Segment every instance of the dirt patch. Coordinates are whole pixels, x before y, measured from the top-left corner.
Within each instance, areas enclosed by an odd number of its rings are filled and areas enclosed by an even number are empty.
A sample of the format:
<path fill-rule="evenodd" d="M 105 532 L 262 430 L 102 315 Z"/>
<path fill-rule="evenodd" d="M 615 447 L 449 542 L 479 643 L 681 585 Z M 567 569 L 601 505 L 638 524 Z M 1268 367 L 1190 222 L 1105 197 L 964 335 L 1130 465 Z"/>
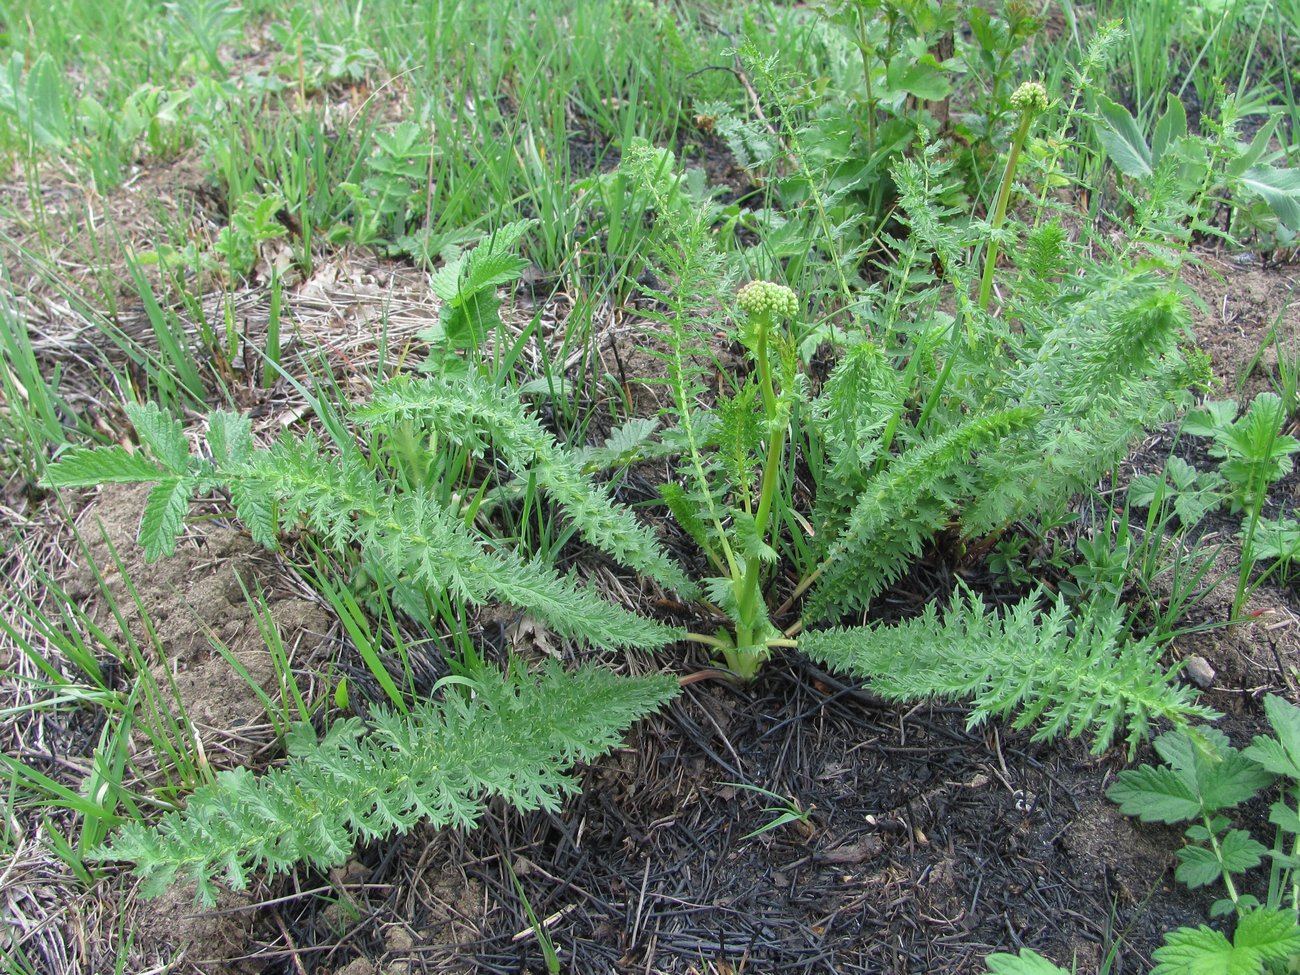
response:
<path fill-rule="evenodd" d="M 1194 312 L 1198 343 L 1211 357 L 1213 372 L 1228 393 L 1245 402 L 1271 387 L 1277 364 L 1276 354 L 1265 346 L 1274 330 L 1284 346 L 1296 352 L 1300 329 L 1300 266 L 1266 266 L 1251 253 L 1228 259 L 1216 253 L 1198 253 L 1199 263 L 1185 268 L 1183 278 L 1207 307 Z M 1240 384 L 1240 395 L 1234 392 Z M 1247 369 L 1255 361 L 1255 369 Z"/>
<path fill-rule="evenodd" d="M 289 659 L 298 662 L 323 655 L 333 621 L 318 603 L 286 588 L 284 568 L 238 530 L 218 524 L 188 530 L 174 556 L 149 565 L 134 538 L 149 487 L 110 485 L 102 488 L 76 520 L 87 548 L 69 566 L 63 581 L 69 598 L 81 604 L 110 633 L 115 632 L 114 607 L 140 647 L 163 694 L 164 706 L 188 721 L 203 760 L 213 770 L 264 763 L 275 738 L 263 706 L 250 681 L 277 702 L 280 697 L 275 666 L 245 592 L 263 592 Z M 248 954 L 257 913 L 249 908 L 250 896 L 224 892 L 216 910 L 196 909 L 192 885 L 180 885 L 152 903 L 137 899 L 130 883 L 123 888 L 123 911 L 135 918 L 136 948 L 154 957 L 175 958 L 185 971 L 245 973 L 264 970 L 263 965 L 226 962 Z M 134 737 L 136 768 L 145 774 L 158 763 L 144 734 Z"/>
<path fill-rule="evenodd" d="M 264 720 L 264 706 L 231 665 L 231 659 L 246 671 L 254 684 L 276 697 L 272 658 L 245 594 L 275 586 L 275 560 L 240 531 L 219 525 L 187 531 L 174 556 L 149 564 L 135 538 L 149 486 L 105 486 L 77 520 L 87 545 L 86 558 L 70 569 L 65 583 L 69 597 L 91 607 L 92 615 L 112 632 L 114 605 L 138 643 L 160 655 L 152 669 L 164 687 L 170 673 L 186 714 L 202 733 L 236 737 Z M 317 603 L 274 591 L 269 597 L 286 650 L 302 655 L 326 639 L 332 620 Z M 251 758 L 247 748 L 257 741 L 231 742 L 234 761 Z"/>

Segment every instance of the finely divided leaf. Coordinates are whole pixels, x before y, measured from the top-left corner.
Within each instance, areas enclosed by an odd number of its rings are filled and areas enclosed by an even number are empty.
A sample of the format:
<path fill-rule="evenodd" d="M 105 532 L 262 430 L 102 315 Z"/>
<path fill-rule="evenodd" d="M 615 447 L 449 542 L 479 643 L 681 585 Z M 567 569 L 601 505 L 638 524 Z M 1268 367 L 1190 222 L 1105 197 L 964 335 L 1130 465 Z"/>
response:
<path fill-rule="evenodd" d="M 278 874 L 304 862 L 321 869 L 344 862 L 356 843 L 407 831 L 423 819 L 434 826 L 474 827 L 488 799 L 501 796 L 518 810 L 558 809 L 563 797 L 578 790 L 566 767 L 589 760 L 616 746 L 628 725 L 660 707 L 676 693 L 679 683 L 670 676 L 623 677 L 598 667 L 583 667 L 569 674 L 553 663 L 538 675 L 477 669 L 459 685 L 448 687 L 441 701 L 419 701 L 403 714 L 377 708 L 369 735 L 358 719 L 337 720 L 319 741 L 310 725 L 298 725 L 290 735 L 288 763 L 259 777 L 242 768 L 218 774 L 215 781 L 194 791 L 183 811 L 166 813 L 155 826 L 125 825 L 93 858 L 135 861 L 135 872 L 146 879 L 146 893 L 153 895 L 180 876 L 197 882 L 199 902 L 210 905 L 216 898 L 215 876 L 236 888 L 244 888 L 253 869 Z"/>

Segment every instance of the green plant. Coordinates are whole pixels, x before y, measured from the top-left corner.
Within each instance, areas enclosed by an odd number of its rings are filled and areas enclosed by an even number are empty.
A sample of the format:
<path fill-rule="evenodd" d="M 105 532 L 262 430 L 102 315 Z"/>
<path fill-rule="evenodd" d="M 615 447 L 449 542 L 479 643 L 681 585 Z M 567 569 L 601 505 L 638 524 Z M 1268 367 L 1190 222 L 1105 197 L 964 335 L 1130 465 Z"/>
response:
<path fill-rule="evenodd" d="M 1019 87 L 1011 96 L 1010 103 L 1019 115 L 1019 120 L 1011 142 L 990 225 L 993 234 L 986 253 L 980 287 L 979 304 L 982 309 L 987 311 L 991 300 L 993 279 L 997 258 L 997 233 L 1004 224 L 1018 160 L 1033 121 L 1048 108 L 1048 100 L 1046 90 L 1040 82 L 1027 82 Z"/>
<path fill-rule="evenodd" d="M 1291 455 L 1300 450 L 1300 441 L 1282 432 L 1287 415 L 1281 399 L 1275 393 L 1267 392 L 1255 396 L 1244 416 L 1238 417 L 1238 404 L 1234 400 L 1212 401 L 1188 415 L 1184 422 L 1183 431 L 1192 435 L 1212 438 L 1211 455 L 1221 460 L 1220 473 L 1230 489 L 1228 499 L 1232 513 L 1244 512 L 1248 518 L 1256 519 L 1264 503 L 1269 486 L 1292 470 Z"/>
<path fill-rule="evenodd" d="M 561 798 L 577 788 L 562 770 L 575 762 L 588 761 L 615 746 L 621 730 L 674 695 L 677 681 L 662 676 L 628 678 L 591 666 L 567 673 L 553 663 L 535 677 L 515 668 L 504 674 L 480 665 L 444 681 L 442 699 L 415 703 L 405 715 L 376 708 L 365 734 L 359 719 L 336 720 L 320 739 L 309 724 L 295 724 L 287 740 L 289 759 L 284 766 L 257 777 L 244 769 L 219 773 L 214 782 L 193 792 L 183 812 L 168 812 L 156 826 L 126 825 L 98 855 L 100 859 L 132 859 L 148 894 L 157 895 L 179 877 L 194 881 L 201 904 L 215 903 L 215 876 L 236 889 L 247 887 L 249 871 L 260 867 L 275 875 L 303 862 L 325 868 L 343 863 L 357 841 L 406 831 L 422 820 L 437 826 L 474 827 L 487 798 L 502 797 L 518 810 L 557 809 Z"/>
<path fill-rule="evenodd" d="M 1274 737 L 1257 735 L 1249 747 L 1237 751 L 1222 732 L 1211 728 L 1166 733 L 1154 745 L 1164 764 L 1123 771 L 1107 794 L 1126 813 L 1147 822 L 1190 823 L 1185 833 L 1189 842 L 1178 853 L 1177 879 L 1194 889 L 1221 882 L 1226 895 L 1211 907 L 1211 917 L 1236 916 L 1232 937 L 1204 925 L 1181 928 L 1166 935 L 1165 946 L 1153 953 L 1158 964 L 1152 975 L 1172 975 L 1189 971 L 1248 973 L 1283 971 L 1288 959 L 1300 954 L 1300 926 L 1296 922 L 1300 900 L 1300 818 L 1300 708 L 1271 695 L 1263 703 Z M 1234 828 L 1228 813 L 1276 782 L 1278 790 L 1268 818 L 1277 828 L 1272 848 L 1266 847 L 1244 830 Z M 1245 886 L 1252 871 L 1267 864 L 1267 884 L 1255 895 Z"/>
<path fill-rule="evenodd" d="M 811 820 L 812 806 L 805 810 L 796 798 L 785 796 L 762 787 L 750 784 L 733 782 L 720 782 L 722 786 L 742 789 L 756 793 L 774 801 L 774 805 L 764 807 L 762 812 L 777 814 L 765 824 L 741 837 L 743 841 L 792 823 L 799 823 L 804 829 L 811 829 Z"/>
<path fill-rule="evenodd" d="M 278 192 L 250 194 L 239 199 L 230 216 L 229 224 L 220 231 L 213 245 L 214 251 L 225 259 L 226 268 L 232 280 L 245 277 L 253 270 L 259 255 L 259 247 L 269 241 L 286 235 L 286 227 L 277 219 L 286 202 Z"/>
<path fill-rule="evenodd" d="M 1171 455 L 1160 474 L 1139 475 L 1132 480 L 1128 493 L 1128 502 L 1137 508 L 1159 509 L 1168 503 L 1184 528 L 1194 527 L 1210 512 L 1222 504 L 1221 488 L 1225 483 L 1223 476 L 1216 472 L 1199 472 L 1192 465 L 1178 457 Z"/>
<path fill-rule="evenodd" d="M 1300 563 L 1300 520 L 1286 517 L 1275 519 L 1260 517 L 1253 537 L 1252 554 L 1256 560 L 1273 560 L 1284 576 L 1291 576 L 1297 569 L 1296 563 Z"/>
<path fill-rule="evenodd" d="M 1166 194 L 1186 200 L 1194 229 L 1220 234 L 1207 221 L 1209 205 L 1220 192 L 1261 199 L 1277 222 L 1292 233 L 1300 229 L 1300 170 L 1276 167 L 1269 146 L 1280 120 L 1275 116 L 1260 129 L 1248 146 L 1236 142 L 1236 125 L 1240 110 L 1238 103 L 1225 97 L 1221 101 L 1221 118 L 1216 122 L 1203 115 L 1203 122 L 1210 130 L 1209 137 L 1189 135 L 1185 108 L 1178 96 L 1168 94 L 1166 111 L 1156 123 L 1148 142 L 1136 120 L 1125 108 L 1099 95 L 1094 132 L 1121 174 L 1147 183 L 1154 195 Z"/>

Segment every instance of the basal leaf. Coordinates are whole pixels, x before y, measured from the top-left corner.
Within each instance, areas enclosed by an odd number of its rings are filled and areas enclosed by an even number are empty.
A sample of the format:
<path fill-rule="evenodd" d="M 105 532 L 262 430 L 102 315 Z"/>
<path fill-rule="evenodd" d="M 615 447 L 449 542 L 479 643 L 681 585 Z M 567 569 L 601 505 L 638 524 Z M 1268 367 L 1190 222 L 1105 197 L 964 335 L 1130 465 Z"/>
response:
<path fill-rule="evenodd" d="M 914 61 L 906 56 L 899 56 L 890 61 L 887 70 L 888 85 L 896 91 L 902 91 L 921 99 L 935 101 L 945 98 L 951 92 L 951 86 L 945 71 L 932 55 L 924 55 Z"/>
<path fill-rule="evenodd" d="M 1300 169 L 1277 169 L 1270 166 L 1256 166 L 1249 169 L 1239 177 L 1240 184 L 1259 195 L 1268 205 L 1283 225 L 1292 230 L 1300 230 Z"/>
<path fill-rule="evenodd" d="M 1187 135 L 1187 121 L 1185 109 L 1181 101 L 1173 92 L 1167 94 L 1167 104 L 1165 112 L 1155 126 L 1151 143 L 1151 154 L 1153 165 L 1158 164 L 1167 149 L 1177 141 Z"/>

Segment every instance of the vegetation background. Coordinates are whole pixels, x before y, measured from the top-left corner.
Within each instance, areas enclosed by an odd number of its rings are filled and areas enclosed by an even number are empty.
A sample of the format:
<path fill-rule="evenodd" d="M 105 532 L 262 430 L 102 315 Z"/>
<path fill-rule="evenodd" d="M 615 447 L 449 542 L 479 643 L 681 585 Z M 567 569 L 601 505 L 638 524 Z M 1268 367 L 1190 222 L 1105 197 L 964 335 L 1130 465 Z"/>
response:
<path fill-rule="evenodd" d="M 0 622 L 0 957 L 12 972 L 1054 972 L 1294 972 L 1300 725 L 1294 714 L 1300 651 L 1299 441 L 1300 5 L 1294 0 L 670 2 L 262 0 L 0 2 L 0 444 L 6 588 Z"/>

